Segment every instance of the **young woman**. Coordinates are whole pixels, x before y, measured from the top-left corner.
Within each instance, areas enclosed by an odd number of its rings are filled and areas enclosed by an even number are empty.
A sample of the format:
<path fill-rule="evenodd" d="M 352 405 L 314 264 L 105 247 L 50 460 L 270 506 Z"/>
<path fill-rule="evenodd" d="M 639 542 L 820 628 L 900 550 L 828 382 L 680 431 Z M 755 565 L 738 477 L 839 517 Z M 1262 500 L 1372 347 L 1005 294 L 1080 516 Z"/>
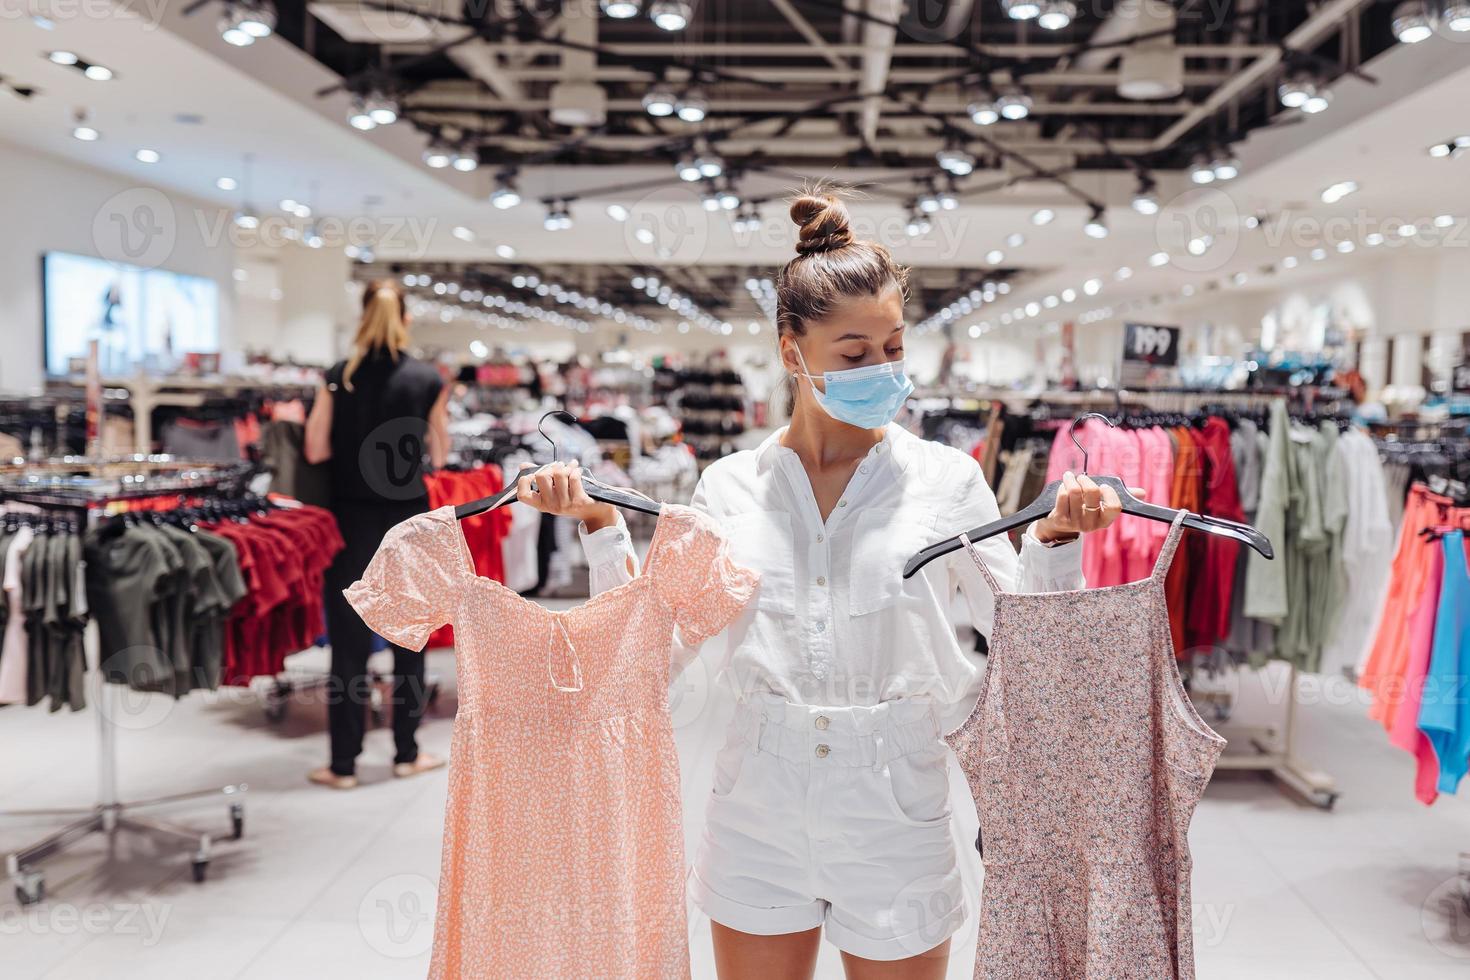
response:
<path fill-rule="evenodd" d="M 777 320 L 781 360 L 794 387 L 792 420 L 755 449 L 718 460 L 705 470 L 691 504 L 719 519 L 729 531 L 733 558 L 762 574 L 757 599 L 724 637 L 719 666 L 737 698 L 734 724 L 719 755 L 704 830 L 690 882 L 690 895 L 710 919 L 720 980 L 807 980 L 814 972 L 821 926 L 841 952 L 848 978 L 943 978 L 951 937 L 966 915 L 951 826 L 945 734 L 959 727 L 977 699 L 981 670 L 960 649 L 947 612 L 956 589 L 964 595 L 979 631 L 990 632 L 993 595 L 963 549 L 904 581 L 902 564 L 925 544 L 998 518 L 994 495 L 972 457 L 890 424 L 912 388 L 903 371 L 905 273 L 879 244 L 853 240 L 845 205 L 829 193 L 796 199 L 789 213 L 801 230 L 797 253 L 777 280 Z M 1079 533 L 1106 528 L 1121 510 L 1114 492 L 1068 473 L 1054 512 L 1028 529 L 1019 558 L 1003 536 L 978 544 L 989 565 L 1022 591 L 1082 588 Z M 629 580 L 639 569 L 619 512 L 586 498 L 575 462 L 519 478 L 519 498 L 543 510 L 580 519 L 595 593 Z"/>
<path fill-rule="evenodd" d="M 371 684 L 367 669 L 372 633 L 344 597 L 343 590 L 360 577 L 390 527 L 430 508 L 421 466 L 426 446 L 433 467 L 443 466 L 448 450 L 447 388 L 435 369 L 406 353 L 409 337 L 405 294 L 394 280 L 370 282 L 364 293 L 362 316 L 350 357 L 329 369 L 307 420 L 304 451 L 308 462 L 330 461 L 331 505 L 346 546 L 325 574 L 325 606 L 331 642 L 331 680 L 328 707 L 331 765 L 310 772 L 310 781 L 340 790 L 357 786 L 355 763 L 362 747 Z M 392 723 L 396 748 L 393 775 L 406 776 L 442 766 L 445 760 L 417 750 L 416 731 L 426 703 L 424 654 L 395 646 Z"/>

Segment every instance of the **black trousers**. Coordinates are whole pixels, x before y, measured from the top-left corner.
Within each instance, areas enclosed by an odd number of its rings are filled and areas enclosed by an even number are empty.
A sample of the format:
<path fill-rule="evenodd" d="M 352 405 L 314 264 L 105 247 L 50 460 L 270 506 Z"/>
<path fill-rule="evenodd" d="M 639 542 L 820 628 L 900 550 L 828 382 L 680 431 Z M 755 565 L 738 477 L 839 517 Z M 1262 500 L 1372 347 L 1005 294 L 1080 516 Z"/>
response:
<path fill-rule="evenodd" d="M 361 576 L 390 528 L 414 515 L 428 510 L 427 498 L 404 502 L 376 502 L 334 501 L 331 506 L 345 544 L 325 574 L 325 606 L 331 646 L 331 678 L 328 690 L 328 716 L 332 771 L 339 775 L 352 775 L 363 744 L 371 687 L 367 666 L 373 640 L 373 632 L 344 598 L 343 591 Z M 391 714 L 396 751 L 394 763 L 416 761 L 418 753 L 416 733 L 427 702 L 424 653 L 394 646 L 394 674 Z"/>

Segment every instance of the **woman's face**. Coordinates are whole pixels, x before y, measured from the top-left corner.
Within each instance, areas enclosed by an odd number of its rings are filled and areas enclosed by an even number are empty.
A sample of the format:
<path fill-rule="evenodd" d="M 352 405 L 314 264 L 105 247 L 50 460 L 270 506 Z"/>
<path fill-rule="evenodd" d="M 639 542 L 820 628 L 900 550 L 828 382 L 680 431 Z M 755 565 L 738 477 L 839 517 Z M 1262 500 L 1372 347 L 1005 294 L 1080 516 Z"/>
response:
<path fill-rule="evenodd" d="M 795 350 L 798 344 L 808 373 L 819 378 L 826 371 L 838 371 L 903 359 L 904 327 L 902 293 L 895 286 L 876 296 L 851 297 L 841 300 L 825 318 L 807 321 L 805 336 L 784 335 L 781 340 L 782 362 L 789 372 L 801 372 L 803 368 Z"/>

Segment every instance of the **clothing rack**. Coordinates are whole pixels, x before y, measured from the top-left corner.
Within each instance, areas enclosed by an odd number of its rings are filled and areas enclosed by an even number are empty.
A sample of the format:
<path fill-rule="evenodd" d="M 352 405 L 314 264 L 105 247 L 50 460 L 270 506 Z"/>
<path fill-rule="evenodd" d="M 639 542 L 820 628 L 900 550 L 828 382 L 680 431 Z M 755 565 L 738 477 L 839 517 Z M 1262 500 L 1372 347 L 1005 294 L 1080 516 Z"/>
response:
<path fill-rule="evenodd" d="M 35 864 L 99 832 L 113 839 L 119 831 L 166 837 L 192 845 L 192 871 L 195 882 L 204 881 L 216 838 L 211 832 L 157 819 L 130 815 L 144 809 L 156 812 L 218 797 L 226 801 L 232 828 L 226 839 L 239 840 L 243 835 L 245 782 L 133 801 L 123 801 L 119 798 L 116 719 L 123 713 L 116 684 L 106 682 L 101 671 L 101 638 L 95 621 L 88 623 L 84 636 L 87 663 L 94 668 L 94 694 L 99 737 L 97 801 L 90 807 L 0 811 L 0 817 L 76 816 L 73 820 L 38 841 L 6 855 L 6 870 L 21 905 L 37 904 L 45 898 L 44 874 Z M 77 457 L 27 465 L 24 479 L 0 480 L 0 499 L 68 513 L 83 532 L 94 525 L 108 503 L 174 494 L 190 495 L 241 486 L 252 470 L 248 465 L 224 467 L 190 463 L 165 456 L 137 457 L 90 461 Z"/>
<path fill-rule="evenodd" d="M 1103 390 L 1080 392 L 988 392 L 989 396 L 1005 402 L 1013 413 L 1039 422 L 1051 417 L 1065 424 L 1080 411 L 1090 407 L 1119 418 L 1138 412 L 1189 415 L 1211 412 L 1263 412 L 1273 401 L 1285 398 L 1293 414 L 1320 417 L 1345 416 L 1347 391 L 1336 388 L 1305 388 L 1281 390 L 1172 389 L 1155 391 Z M 1330 811 L 1339 797 L 1334 776 L 1308 765 L 1296 754 L 1295 731 L 1300 670 L 1288 661 L 1290 694 L 1280 721 L 1260 727 L 1225 729 L 1232 743 L 1247 744 L 1252 751 L 1222 753 L 1215 769 L 1264 772 L 1315 806 Z M 1229 697 L 1205 695 L 1197 699 L 1211 704 L 1218 718 L 1229 717 Z"/>

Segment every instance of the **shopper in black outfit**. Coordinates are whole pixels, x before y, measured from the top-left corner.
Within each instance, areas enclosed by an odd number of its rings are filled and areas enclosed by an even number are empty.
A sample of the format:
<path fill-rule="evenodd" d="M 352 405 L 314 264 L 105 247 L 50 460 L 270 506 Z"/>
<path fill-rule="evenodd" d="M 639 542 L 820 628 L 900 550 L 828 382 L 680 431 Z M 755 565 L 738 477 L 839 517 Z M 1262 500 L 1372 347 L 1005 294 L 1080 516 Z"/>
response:
<path fill-rule="evenodd" d="M 373 633 L 343 597 L 343 590 L 359 578 L 391 527 L 429 508 L 422 464 L 426 450 L 433 467 L 442 466 L 447 452 L 447 387 L 435 369 L 409 355 L 405 295 L 395 281 L 371 282 L 364 294 L 363 313 L 351 356 L 329 369 L 306 425 L 306 455 L 309 462 L 330 461 L 331 506 L 346 544 L 325 576 L 325 600 L 332 655 L 328 713 L 331 749 L 331 765 L 308 774 L 311 781 L 342 790 L 356 786 L 355 764 L 362 747 L 371 686 L 367 668 Z M 443 759 L 418 751 L 415 734 L 426 703 L 424 653 L 395 646 L 392 728 L 396 746 L 393 775 L 408 776 L 444 765 Z"/>

